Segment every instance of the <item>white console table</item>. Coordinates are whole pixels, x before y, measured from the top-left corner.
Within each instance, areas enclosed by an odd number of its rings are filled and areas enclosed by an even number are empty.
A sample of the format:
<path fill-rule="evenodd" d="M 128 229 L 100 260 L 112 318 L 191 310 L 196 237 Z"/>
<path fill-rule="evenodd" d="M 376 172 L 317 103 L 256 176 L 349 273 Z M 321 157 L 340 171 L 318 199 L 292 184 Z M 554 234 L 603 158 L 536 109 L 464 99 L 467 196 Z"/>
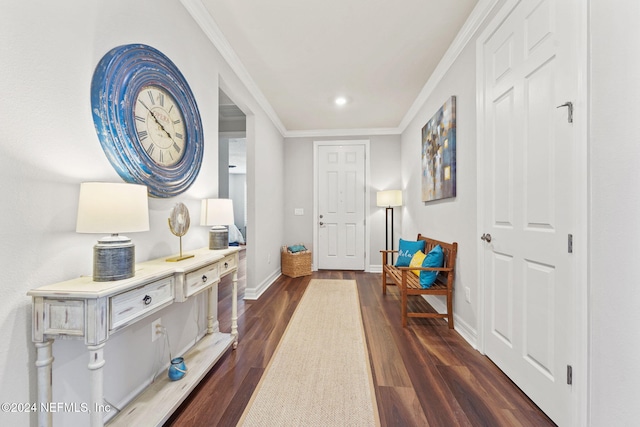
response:
<path fill-rule="evenodd" d="M 32 337 L 37 353 L 38 406 L 52 402 L 52 342 L 57 337 L 84 339 L 88 349 L 91 390 L 89 406 L 91 427 L 103 426 L 105 412 L 96 409 L 105 407 L 103 385 L 103 349 L 111 334 L 132 324 L 176 302 L 183 302 L 201 292 L 208 292 L 207 317 L 207 334 L 185 356 L 190 373 L 179 381 L 172 382 L 165 378 L 155 381 L 110 421 L 108 426 L 161 425 L 182 402 L 209 370 L 232 345 L 235 350 L 238 341 L 237 324 L 237 287 L 238 247 L 231 247 L 225 250 L 200 249 L 185 252 L 196 256 L 177 262 L 167 262 L 166 257 L 137 264 L 134 278 L 108 282 L 94 282 L 91 277 L 83 277 L 30 290 L 27 294 L 32 297 L 33 315 Z M 220 333 L 217 312 L 219 278 L 233 274 L 231 333 Z M 39 427 L 52 427 L 52 412 L 39 411 Z"/>

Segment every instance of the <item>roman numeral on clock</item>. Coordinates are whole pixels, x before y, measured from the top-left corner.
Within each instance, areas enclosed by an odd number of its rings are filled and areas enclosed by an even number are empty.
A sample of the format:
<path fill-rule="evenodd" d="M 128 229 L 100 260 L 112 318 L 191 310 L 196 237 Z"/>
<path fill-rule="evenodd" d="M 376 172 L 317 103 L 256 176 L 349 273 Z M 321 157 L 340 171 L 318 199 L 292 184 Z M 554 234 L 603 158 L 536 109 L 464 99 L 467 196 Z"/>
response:
<path fill-rule="evenodd" d="M 148 132 L 145 130 L 138 132 L 138 137 L 140 141 L 144 141 L 148 136 Z"/>

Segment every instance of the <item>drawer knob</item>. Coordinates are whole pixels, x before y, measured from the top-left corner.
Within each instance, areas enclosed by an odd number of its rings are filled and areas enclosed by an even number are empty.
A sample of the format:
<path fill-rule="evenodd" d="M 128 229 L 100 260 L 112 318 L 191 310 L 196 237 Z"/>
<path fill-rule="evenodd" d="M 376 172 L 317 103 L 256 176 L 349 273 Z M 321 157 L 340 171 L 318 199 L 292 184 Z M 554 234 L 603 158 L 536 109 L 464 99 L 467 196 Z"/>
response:
<path fill-rule="evenodd" d="M 145 305 L 149 305 L 151 303 L 152 299 L 152 297 L 148 295 L 145 295 L 143 299 L 143 301 Z"/>
<path fill-rule="evenodd" d="M 228 262 L 225 262 L 224 265 L 225 268 L 228 268 L 229 266 Z"/>
<path fill-rule="evenodd" d="M 206 275 L 203 275 L 202 278 L 202 282 L 205 283 L 208 279 Z"/>

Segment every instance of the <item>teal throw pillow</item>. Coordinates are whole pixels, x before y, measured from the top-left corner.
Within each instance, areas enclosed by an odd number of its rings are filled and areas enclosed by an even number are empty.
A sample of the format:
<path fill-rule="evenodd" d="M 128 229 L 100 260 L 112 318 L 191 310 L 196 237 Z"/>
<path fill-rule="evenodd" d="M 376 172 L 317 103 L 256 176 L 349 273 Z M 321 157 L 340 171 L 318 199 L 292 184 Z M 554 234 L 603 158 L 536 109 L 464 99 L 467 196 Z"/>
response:
<path fill-rule="evenodd" d="M 292 253 L 295 253 L 299 252 L 307 250 L 305 249 L 307 248 L 303 245 L 293 245 L 288 247 L 288 251 Z"/>
<path fill-rule="evenodd" d="M 407 241 L 400 238 L 399 245 L 399 251 L 395 266 L 400 267 L 408 267 L 413 256 L 417 251 L 424 251 L 425 245 L 425 240 L 413 241 Z"/>
<path fill-rule="evenodd" d="M 444 257 L 443 251 L 440 245 L 437 245 L 429 252 L 422 263 L 422 267 L 439 268 L 443 267 Z M 438 272 L 436 271 L 420 271 L 420 284 L 422 288 L 429 288 L 435 282 Z"/>

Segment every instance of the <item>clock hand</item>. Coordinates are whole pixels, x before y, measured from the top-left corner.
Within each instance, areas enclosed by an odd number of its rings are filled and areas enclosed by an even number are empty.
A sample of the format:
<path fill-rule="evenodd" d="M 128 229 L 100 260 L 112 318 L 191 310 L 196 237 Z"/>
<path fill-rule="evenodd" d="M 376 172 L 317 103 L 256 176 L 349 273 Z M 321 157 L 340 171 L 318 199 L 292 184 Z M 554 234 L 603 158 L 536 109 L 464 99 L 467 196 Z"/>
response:
<path fill-rule="evenodd" d="M 139 101 L 149 112 L 155 121 L 162 131 L 166 133 L 169 138 L 175 143 L 171 135 L 164 127 L 157 118 L 152 110 L 148 108 L 144 102 L 140 101 Z"/>

